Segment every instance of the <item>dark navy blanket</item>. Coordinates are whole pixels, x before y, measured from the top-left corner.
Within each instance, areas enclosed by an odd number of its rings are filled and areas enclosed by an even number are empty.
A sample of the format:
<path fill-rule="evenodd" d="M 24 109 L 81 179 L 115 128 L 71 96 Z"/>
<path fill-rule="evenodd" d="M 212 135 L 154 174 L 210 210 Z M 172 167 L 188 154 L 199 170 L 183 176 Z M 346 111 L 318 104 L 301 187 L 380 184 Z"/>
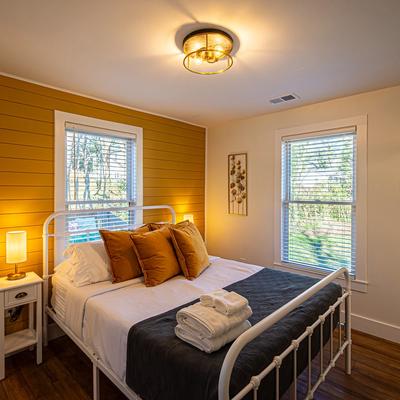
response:
<path fill-rule="evenodd" d="M 195 301 L 135 324 L 130 330 L 128 336 L 126 381 L 128 386 L 145 400 L 217 400 L 217 393 L 219 374 L 224 358 L 231 344 L 211 354 L 205 353 L 178 339 L 174 334 L 176 311 L 195 302 Z M 287 316 L 246 346 L 242 351 L 236 362 L 231 381 L 230 391 L 233 396 L 248 383 L 251 376 L 260 372 L 296 338 L 337 300 L 343 294 L 340 285 L 330 284 Z M 317 282 L 316 279 L 295 274 L 266 268 L 246 279 L 228 286 L 224 289 L 236 292 L 247 298 L 253 311 L 250 321 L 253 325 L 267 316 L 303 292 Z M 293 360 L 291 355 L 284 360 L 280 370 L 280 393 L 283 394 L 291 385 L 293 374 Z M 275 399 L 275 374 L 271 373 L 262 383 L 259 390 L 259 399 Z M 302 342 L 298 352 L 298 374 L 306 368 L 308 353 L 307 340 Z M 319 328 L 313 333 L 312 350 L 313 357 L 319 352 Z M 324 342 L 328 341 L 330 326 L 330 318 L 324 324 Z M 337 312 L 334 319 L 336 327 L 338 317 Z"/>

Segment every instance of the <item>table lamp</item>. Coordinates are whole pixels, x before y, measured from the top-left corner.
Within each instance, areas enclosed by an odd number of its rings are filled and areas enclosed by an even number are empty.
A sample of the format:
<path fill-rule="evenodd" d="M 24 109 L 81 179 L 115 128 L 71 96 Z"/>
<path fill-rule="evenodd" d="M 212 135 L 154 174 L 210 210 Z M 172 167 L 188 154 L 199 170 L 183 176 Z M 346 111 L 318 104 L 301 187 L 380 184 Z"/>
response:
<path fill-rule="evenodd" d="M 194 218 L 193 214 L 184 214 L 183 219 L 184 221 L 187 220 L 192 223 L 194 223 Z"/>
<path fill-rule="evenodd" d="M 27 274 L 24 272 L 17 272 L 17 264 L 27 261 L 27 235 L 26 231 L 10 231 L 6 233 L 6 264 L 15 264 L 15 272 L 7 275 L 7 280 L 16 280 L 24 278 Z"/>

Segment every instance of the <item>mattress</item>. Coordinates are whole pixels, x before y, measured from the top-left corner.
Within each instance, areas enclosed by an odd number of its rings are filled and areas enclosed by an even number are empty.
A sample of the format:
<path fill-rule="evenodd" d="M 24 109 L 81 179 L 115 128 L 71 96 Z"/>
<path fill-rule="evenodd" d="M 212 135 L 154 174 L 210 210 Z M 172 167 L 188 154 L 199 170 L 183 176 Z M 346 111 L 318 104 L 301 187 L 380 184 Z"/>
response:
<path fill-rule="evenodd" d="M 53 278 L 53 288 L 52 305 L 63 323 L 79 338 L 84 342 L 87 347 L 98 355 L 102 360 L 117 376 L 120 380 L 125 381 L 127 348 L 127 339 L 130 328 L 139 322 L 163 313 L 197 299 L 203 294 L 248 278 L 263 268 L 258 266 L 210 256 L 211 266 L 196 279 L 191 281 L 181 276 L 177 276 L 159 286 L 147 287 L 143 284 L 143 279 L 139 278 L 116 284 L 109 282 L 103 282 L 76 288 L 65 278 L 56 274 Z"/>

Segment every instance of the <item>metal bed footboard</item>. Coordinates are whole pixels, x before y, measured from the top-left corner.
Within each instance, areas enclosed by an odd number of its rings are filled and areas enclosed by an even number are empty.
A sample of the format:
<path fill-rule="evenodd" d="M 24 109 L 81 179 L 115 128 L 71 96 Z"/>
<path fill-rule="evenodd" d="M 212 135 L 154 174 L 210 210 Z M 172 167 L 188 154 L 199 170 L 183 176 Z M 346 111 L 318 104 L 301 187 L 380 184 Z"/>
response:
<path fill-rule="evenodd" d="M 244 398 L 248 393 L 253 392 L 253 399 L 258 400 L 258 390 L 262 380 L 275 370 L 275 399 L 280 400 L 280 368 L 284 359 L 293 352 L 293 380 L 291 388 L 291 400 L 297 400 L 298 395 L 297 384 L 297 353 L 300 343 L 304 340 L 308 340 L 308 363 L 307 392 L 305 400 L 313 399 L 314 393 L 330 371 L 335 365 L 340 356 L 345 353 L 346 374 L 351 375 L 351 279 L 347 268 L 341 268 L 326 277 L 298 296 L 253 326 L 236 339 L 230 348 L 224 360 L 220 374 L 218 388 L 218 400 L 239 400 Z M 248 384 L 231 398 L 229 390 L 232 372 L 237 358 L 244 347 L 249 343 L 329 284 L 342 275 L 345 279 L 345 287 L 343 293 L 314 323 L 307 327 L 301 335 L 292 341 L 290 345 L 280 354 L 275 356 L 272 362 L 262 370 L 259 374 L 252 376 Z M 312 383 L 312 348 L 311 344 L 313 332 L 320 328 L 319 376 L 316 382 Z M 330 318 L 329 355 L 329 363 L 324 368 L 324 324 L 327 318 Z M 333 334 L 334 334 L 333 323 L 334 313 L 339 307 L 339 330 L 338 349 L 334 355 Z M 341 312 L 341 306 L 344 302 L 345 335 L 342 339 Z"/>

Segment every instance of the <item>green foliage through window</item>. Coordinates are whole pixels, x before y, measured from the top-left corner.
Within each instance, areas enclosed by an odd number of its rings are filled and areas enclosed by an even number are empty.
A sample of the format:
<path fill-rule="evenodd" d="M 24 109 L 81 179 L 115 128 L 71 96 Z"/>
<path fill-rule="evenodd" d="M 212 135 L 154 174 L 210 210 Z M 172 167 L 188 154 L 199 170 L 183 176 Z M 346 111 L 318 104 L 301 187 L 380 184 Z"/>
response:
<path fill-rule="evenodd" d="M 355 234 L 355 145 L 356 137 L 354 133 L 345 133 L 329 136 L 319 136 L 297 140 L 286 139 L 282 142 L 282 258 L 284 262 L 307 266 L 333 270 L 343 267 L 348 268 L 353 274 L 355 267 L 355 245 L 354 240 Z"/>

